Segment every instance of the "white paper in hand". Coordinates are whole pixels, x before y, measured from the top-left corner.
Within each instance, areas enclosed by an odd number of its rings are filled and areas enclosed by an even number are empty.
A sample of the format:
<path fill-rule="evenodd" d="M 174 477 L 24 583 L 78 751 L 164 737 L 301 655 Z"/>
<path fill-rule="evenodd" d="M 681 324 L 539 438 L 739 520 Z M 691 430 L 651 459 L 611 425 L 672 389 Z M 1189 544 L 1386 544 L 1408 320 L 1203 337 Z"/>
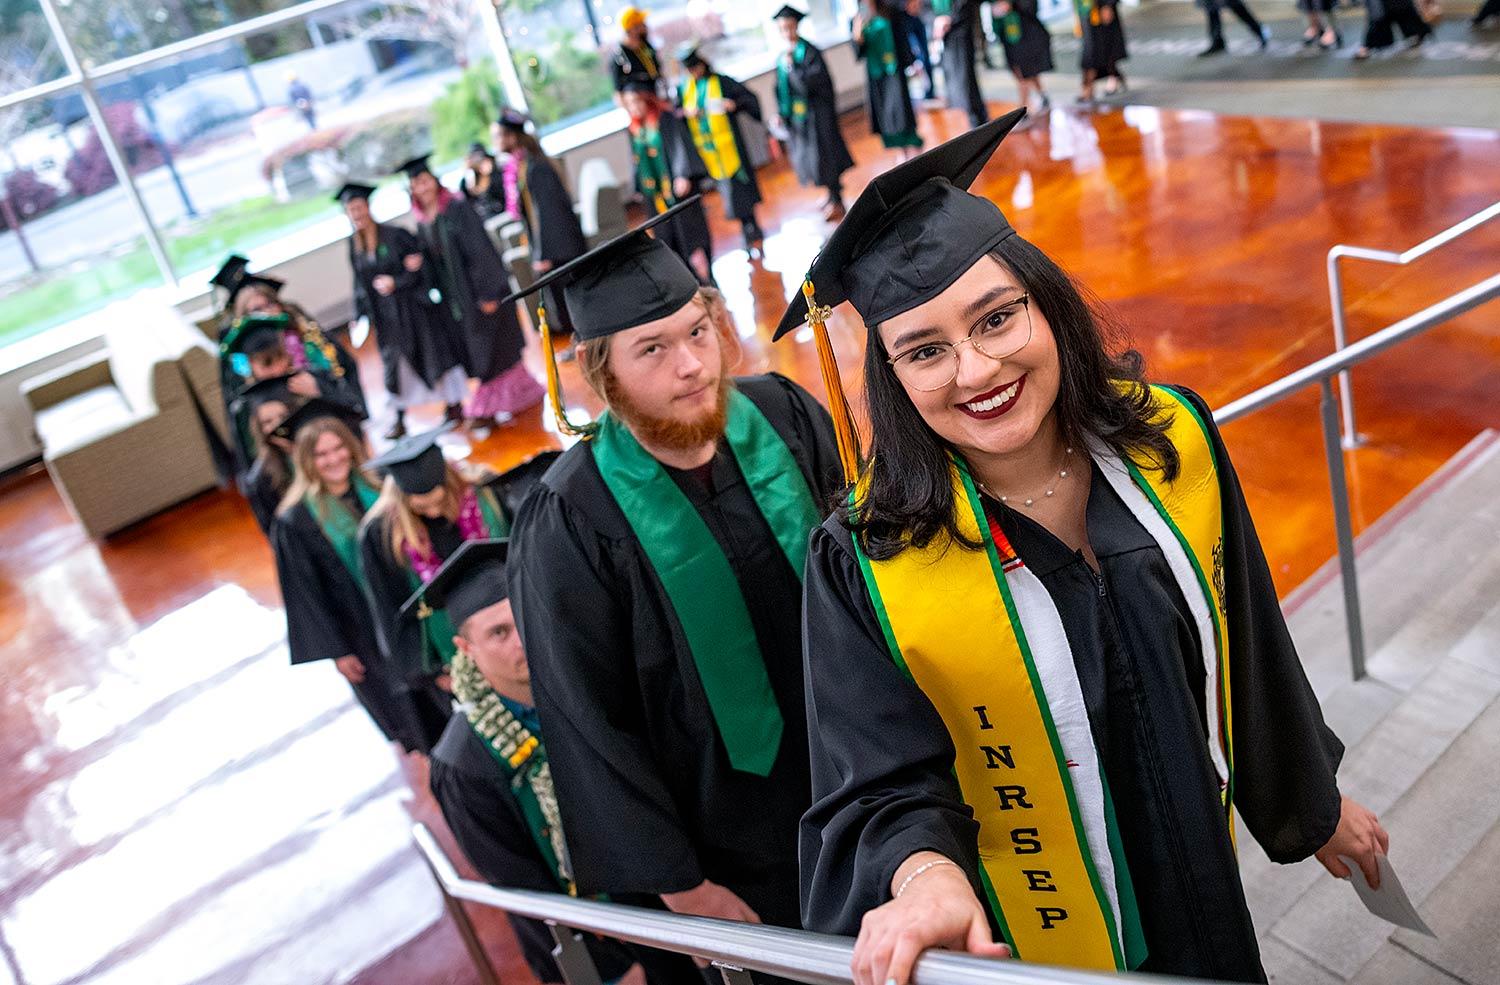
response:
<path fill-rule="evenodd" d="M 1372 914 L 1393 924 L 1436 938 L 1411 902 L 1387 857 L 1383 855 L 1376 855 L 1380 885 L 1378 890 L 1370 887 L 1362 870 L 1354 860 L 1344 856 L 1338 856 L 1351 871 L 1350 880 L 1361 901 Z"/>

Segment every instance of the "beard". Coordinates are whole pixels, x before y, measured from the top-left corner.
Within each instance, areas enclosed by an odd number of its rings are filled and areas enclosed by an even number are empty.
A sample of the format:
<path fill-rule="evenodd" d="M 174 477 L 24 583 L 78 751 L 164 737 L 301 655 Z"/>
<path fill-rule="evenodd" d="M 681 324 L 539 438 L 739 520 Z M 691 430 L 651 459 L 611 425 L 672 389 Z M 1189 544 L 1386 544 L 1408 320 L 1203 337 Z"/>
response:
<path fill-rule="evenodd" d="M 658 417 L 645 412 L 622 391 L 611 373 L 604 378 L 604 397 L 610 409 L 636 436 L 642 443 L 672 450 L 692 450 L 710 442 L 715 442 L 723 435 L 727 422 L 727 396 L 730 385 L 730 377 L 721 371 L 719 378 L 713 407 L 692 420 Z"/>

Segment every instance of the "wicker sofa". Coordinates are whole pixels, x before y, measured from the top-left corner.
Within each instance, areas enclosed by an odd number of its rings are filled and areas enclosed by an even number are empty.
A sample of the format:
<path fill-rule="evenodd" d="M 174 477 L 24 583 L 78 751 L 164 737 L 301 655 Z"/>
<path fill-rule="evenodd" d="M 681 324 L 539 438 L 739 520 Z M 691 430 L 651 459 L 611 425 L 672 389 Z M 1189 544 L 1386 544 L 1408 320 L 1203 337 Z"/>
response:
<path fill-rule="evenodd" d="M 208 428 L 222 427 L 214 350 L 200 332 L 171 308 L 143 302 L 125 302 L 112 309 L 103 352 L 26 381 L 21 389 L 31 408 L 46 467 L 60 496 L 90 537 L 104 537 L 202 491 L 215 487 L 219 481 L 210 449 Z"/>

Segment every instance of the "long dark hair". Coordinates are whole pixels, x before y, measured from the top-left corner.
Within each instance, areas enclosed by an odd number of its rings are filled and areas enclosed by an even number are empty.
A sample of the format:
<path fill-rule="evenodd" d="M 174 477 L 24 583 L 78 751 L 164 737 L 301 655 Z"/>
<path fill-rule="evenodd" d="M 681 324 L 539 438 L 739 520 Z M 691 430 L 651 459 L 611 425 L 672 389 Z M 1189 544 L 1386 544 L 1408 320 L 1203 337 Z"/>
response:
<path fill-rule="evenodd" d="M 1138 352 L 1128 348 L 1112 356 L 1107 344 L 1120 334 L 1098 301 L 1035 246 L 1016 235 L 1002 242 L 990 255 L 1013 273 L 1052 328 L 1061 367 L 1056 406 L 1061 433 L 1073 445 L 1092 435 L 1141 468 L 1160 470 L 1170 482 L 1178 474 L 1179 456 L 1166 434 L 1167 421 L 1154 420 L 1155 404 L 1144 382 L 1144 361 Z M 867 493 L 843 512 L 843 523 L 860 538 L 869 558 L 886 560 L 910 545 L 922 547 L 941 534 L 972 550 L 980 548 L 958 530 L 950 471 L 950 448 L 923 420 L 890 365 L 876 325 L 870 325 L 866 347 L 865 380 L 872 435 Z"/>

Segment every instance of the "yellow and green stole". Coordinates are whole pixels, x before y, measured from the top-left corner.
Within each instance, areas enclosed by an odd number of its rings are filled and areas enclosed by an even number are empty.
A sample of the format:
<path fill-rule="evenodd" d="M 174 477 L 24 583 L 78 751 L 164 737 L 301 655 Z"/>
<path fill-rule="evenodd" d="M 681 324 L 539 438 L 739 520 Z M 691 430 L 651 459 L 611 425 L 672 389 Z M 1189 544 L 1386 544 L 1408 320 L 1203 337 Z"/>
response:
<path fill-rule="evenodd" d="M 1044 586 L 1010 548 L 997 524 L 989 523 L 965 462 L 954 457 L 952 473 L 959 530 L 985 548 L 979 552 L 943 541 L 906 550 L 886 561 L 872 561 L 856 546 L 866 584 L 893 657 L 935 706 L 957 750 L 954 768 L 963 797 L 979 822 L 980 875 L 992 913 L 1016 956 L 1039 963 L 1117 970 L 1138 968 L 1146 950 L 1108 789 L 1062 622 Z M 1181 472 L 1171 484 L 1118 458 L 1100 442 L 1090 449 L 1097 469 L 1159 545 L 1195 618 L 1205 665 L 1211 758 L 1220 777 L 1226 820 L 1232 794 L 1232 756 L 1222 571 L 1223 523 L 1218 476 L 1209 431 L 1192 404 L 1169 388 L 1152 387 L 1158 414 L 1181 458 Z"/>
<path fill-rule="evenodd" d="M 685 637 L 718 731 L 733 769 L 766 777 L 776 762 L 785 723 L 774 694 L 759 643 L 734 571 L 696 508 L 659 463 L 612 414 L 605 413 L 591 442 L 595 462 L 609 491 L 623 513 L 660 582 Z M 729 390 L 725 438 L 757 507 L 794 572 L 802 575 L 810 533 L 822 521 L 811 490 L 792 451 L 754 403 L 736 389 Z"/>
<path fill-rule="evenodd" d="M 682 104 L 689 110 L 693 140 L 711 177 L 717 180 L 732 178 L 740 173 L 742 166 L 740 156 L 728 114 L 721 110 L 713 111 L 722 104 L 723 96 L 720 76 L 710 73 L 701 85 L 698 79 L 689 76 L 684 86 Z"/>

